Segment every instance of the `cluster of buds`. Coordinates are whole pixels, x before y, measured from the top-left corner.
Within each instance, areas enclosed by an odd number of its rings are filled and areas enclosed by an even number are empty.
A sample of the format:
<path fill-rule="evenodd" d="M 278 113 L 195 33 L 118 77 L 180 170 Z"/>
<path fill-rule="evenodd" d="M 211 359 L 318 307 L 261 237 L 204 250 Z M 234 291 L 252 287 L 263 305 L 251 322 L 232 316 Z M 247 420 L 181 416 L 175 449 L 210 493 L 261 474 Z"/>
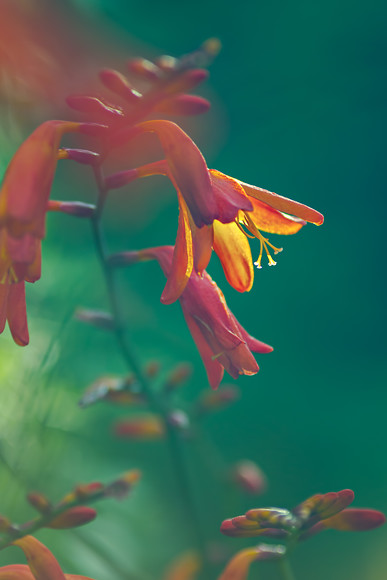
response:
<path fill-rule="evenodd" d="M 383 513 L 373 509 L 347 508 L 353 502 L 354 494 L 352 490 L 347 489 L 341 491 L 315 495 L 307 499 L 291 510 L 276 508 L 261 508 L 251 509 L 243 515 L 225 520 L 221 526 L 221 532 L 227 536 L 244 538 L 251 537 L 265 537 L 279 541 L 279 545 L 269 546 L 261 544 L 254 548 L 244 550 L 238 553 L 230 562 L 221 576 L 221 580 L 244 580 L 247 576 L 250 565 L 254 561 L 264 559 L 275 559 L 282 558 L 299 542 L 307 539 L 325 529 L 332 529 L 342 531 L 367 531 L 381 526 L 386 521 Z"/>
<path fill-rule="evenodd" d="M 94 520 L 97 515 L 96 509 L 87 507 L 96 501 L 107 498 L 122 499 L 127 496 L 140 477 L 140 471 L 132 470 L 125 473 L 120 477 L 107 485 L 97 482 L 78 485 L 60 501 L 54 504 L 43 494 L 39 492 L 30 492 L 27 496 L 27 500 L 30 504 L 40 515 L 36 518 L 22 524 L 11 523 L 7 518 L 0 516 L 0 549 L 25 537 L 42 528 L 61 529 L 75 528 L 86 524 Z"/>
<path fill-rule="evenodd" d="M 138 77 L 148 87 L 140 93 L 123 73 L 110 69 L 101 70 L 100 81 L 113 97 L 109 100 L 98 95 L 72 95 L 67 98 L 68 105 L 83 117 L 82 122 L 48 121 L 36 129 L 17 151 L 6 173 L 0 193 L 0 333 L 8 320 L 13 337 L 18 344 L 25 345 L 29 341 L 25 303 L 25 281 L 34 282 L 40 278 L 40 248 L 47 211 L 58 211 L 98 222 L 109 190 L 125 186 L 136 179 L 156 175 L 165 175 L 176 189 L 180 212 L 175 246 L 162 246 L 134 252 L 124 252 L 106 259 L 106 268 L 147 260 L 157 260 L 168 279 L 160 300 L 167 305 L 179 299 L 187 323 L 205 365 L 210 385 L 216 390 L 225 370 L 234 378 L 257 373 L 259 368 L 251 352 L 266 353 L 273 349 L 248 334 L 227 307 L 223 294 L 205 271 L 214 249 L 221 262 L 228 282 L 239 292 L 249 291 L 253 285 L 254 269 L 248 237 L 258 238 L 261 248 L 256 264 L 260 269 L 263 251 L 267 254 L 269 265 L 275 264 L 270 252 L 280 252 L 261 232 L 290 235 L 298 232 L 306 222 L 321 224 L 324 216 L 309 207 L 261 188 L 247 184 L 208 167 L 202 154 L 190 137 L 174 122 L 157 117 L 165 114 L 181 116 L 202 114 L 209 109 L 209 101 L 189 92 L 207 78 L 208 74 L 204 68 L 219 51 L 219 42 L 211 38 L 198 50 L 179 59 L 163 55 L 153 63 L 142 58 L 129 62 L 129 75 Z M 80 202 L 62 202 L 49 199 L 57 161 L 67 159 L 92 167 L 99 190 L 96 206 Z M 152 133 L 157 139 L 163 152 L 163 158 L 139 167 L 126 168 L 112 175 L 104 175 L 103 162 L 122 146 L 130 145 L 143 133 Z M 94 138 L 91 149 L 62 148 L 60 142 L 64 132 L 83 132 Z M 117 330 L 117 322 L 109 314 L 83 310 L 76 315 L 82 320 L 108 330 Z"/>

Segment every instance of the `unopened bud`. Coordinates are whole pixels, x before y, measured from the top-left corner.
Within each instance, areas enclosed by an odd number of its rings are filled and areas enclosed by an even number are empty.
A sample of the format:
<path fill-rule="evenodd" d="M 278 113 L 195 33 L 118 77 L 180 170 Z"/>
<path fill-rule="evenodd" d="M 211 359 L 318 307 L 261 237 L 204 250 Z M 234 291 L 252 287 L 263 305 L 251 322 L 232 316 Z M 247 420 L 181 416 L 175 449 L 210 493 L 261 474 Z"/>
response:
<path fill-rule="evenodd" d="M 164 436 L 164 425 L 158 417 L 150 415 L 137 417 L 131 419 L 119 421 L 114 428 L 115 435 L 121 438 L 136 439 L 142 439 L 146 440 L 151 439 L 158 439 Z"/>
<path fill-rule="evenodd" d="M 139 92 L 134 89 L 124 75 L 123 75 L 117 71 L 110 69 L 104 69 L 99 74 L 101 81 L 104 85 L 104 86 L 130 103 L 137 103 L 142 96 Z"/>
<path fill-rule="evenodd" d="M 172 72 L 178 65 L 178 60 L 175 58 L 169 55 L 162 55 L 155 60 L 155 64 L 161 69 L 165 72 Z"/>
<path fill-rule="evenodd" d="M 95 123 L 89 122 L 91 123 L 80 123 L 79 126 L 79 131 L 83 134 L 94 137 L 104 137 L 109 129 L 110 128 L 106 125 Z"/>
<path fill-rule="evenodd" d="M 186 92 L 192 89 L 201 83 L 208 78 L 209 74 L 207 70 L 203 69 L 192 69 L 186 71 L 179 76 L 175 79 L 168 83 L 168 85 L 165 89 L 166 94 L 172 94 L 177 93 Z"/>
<path fill-rule="evenodd" d="M 215 57 L 218 55 L 222 48 L 222 46 L 221 42 L 218 38 L 214 37 L 215 38 L 210 38 L 208 39 L 203 43 L 201 47 L 203 51 L 211 57 Z"/>
<path fill-rule="evenodd" d="M 92 151 L 79 149 L 64 148 L 60 150 L 63 159 L 67 159 L 72 160 L 84 165 L 95 165 L 99 162 L 100 157 L 99 153 Z"/>
<path fill-rule="evenodd" d="M 113 497 L 120 500 L 125 498 L 131 490 L 133 486 L 137 483 L 141 476 L 141 472 L 138 470 L 131 470 L 122 475 L 121 477 L 107 486 L 104 493 L 105 497 Z"/>
<path fill-rule="evenodd" d="M 54 529 L 65 529 L 77 527 L 84 525 L 95 519 L 97 512 L 93 509 L 88 507 L 80 506 L 76 506 L 78 507 L 71 508 L 62 513 L 49 522 L 46 527 Z"/>
<path fill-rule="evenodd" d="M 160 370 L 160 365 L 159 361 L 150 361 L 146 364 L 145 371 L 146 375 L 150 378 L 153 378 L 158 375 L 158 374 Z"/>
<path fill-rule="evenodd" d="M 138 59 L 133 59 L 128 63 L 128 67 L 130 71 L 140 77 L 148 80 L 153 81 L 157 80 L 161 75 L 161 71 L 159 67 L 150 61 L 146 59 L 142 58 L 136 58 Z"/>
<path fill-rule="evenodd" d="M 138 392 L 134 392 L 134 387 L 136 383 L 136 378 L 132 375 L 129 377 L 124 378 L 120 377 L 101 377 L 94 382 L 87 390 L 79 402 L 80 407 L 87 407 L 99 401 L 106 400 L 113 403 L 121 405 L 129 405 L 140 404 L 144 402 L 144 398 Z"/>
<path fill-rule="evenodd" d="M 210 102 L 204 98 L 194 95 L 182 94 L 184 95 L 178 95 L 170 99 L 165 100 L 158 104 L 156 110 L 168 114 L 190 116 L 202 114 L 208 111 L 210 107 Z"/>
<path fill-rule="evenodd" d="M 48 200 L 47 211 L 61 212 L 76 217 L 84 218 L 88 218 L 92 217 L 94 213 L 96 208 L 94 205 L 81 202 L 64 202 L 53 200 Z"/>
<path fill-rule="evenodd" d="M 139 177 L 137 169 L 130 169 L 132 170 L 121 171 L 106 177 L 105 180 L 105 186 L 108 190 L 112 189 L 116 189 L 124 186 L 131 182 Z"/>
<path fill-rule="evenodd" d="M 262 493 L 265 491 L 267 484 L 265 475 L 259 467 L 253 462 L 249 460 L 243 460 L 236 464 L 232 472 L 232 478 L 236 484 L 249 493 L 257 495 Z"/>
<path fill-rule="evenodd" d="M 192 374 L 192 366 L 188 363 L 184 362 L 176 366 L 168 375 L 166 381 L 164 385 L 164 391 L 170 392 L 181 386 Z"/>
<path fill-rule="evenodd" d="M 197 406 L 197 409 L 200 414 L 203 414 L 222 409 L 235 402 L 240 398 L 240 392 L 234 385 L 225 385 L 216 391 L 207 391 L 203 392 L 199 399 Z"/>
<path fill-rule="evenodd" d="M 43 514 L 49 513 L 51 509 L 51 504 L 47 498 L 42 493 L 36 492 L 30 492 L 27 496 L 27 501 L 39 512 Z"/>
<path fill-rule="evenodd" d="M 0 533 L 2 532 L 6 532 L 12 529 L 12 525 L 9 519 L 3 516 L 0 516 Z"/>
<path fill-rule="evenodd" d="M 102 311 L 82 309 L 78 309 L 75 313 L 75 317 L 80 321 L 102 329 L 112 331 L 115 327 L 113 317 L 108 313 Z"/>
<path fill-rule="evenodd" d="M 111 105 L 96 97 L 84 95 L 71 95 L 66 98 L 66 102 L 71 108 L 80 112 L 95 115 L 100 115 L 108 119 L 117 118 L 122 118 L 124 114 L 121 108 Z"/>
<path fill-rule="evenodd" d="M 80 484 L 76 486 L 72 495 L 75 495 L 75 497 L 84 500 L 92 498 L 96 495 L 99 495 L 104 489 L 103 483 L 97 482 L 93 482 L 88 484 Z M 66 498 L 60 503 L 66 503 Z"/>

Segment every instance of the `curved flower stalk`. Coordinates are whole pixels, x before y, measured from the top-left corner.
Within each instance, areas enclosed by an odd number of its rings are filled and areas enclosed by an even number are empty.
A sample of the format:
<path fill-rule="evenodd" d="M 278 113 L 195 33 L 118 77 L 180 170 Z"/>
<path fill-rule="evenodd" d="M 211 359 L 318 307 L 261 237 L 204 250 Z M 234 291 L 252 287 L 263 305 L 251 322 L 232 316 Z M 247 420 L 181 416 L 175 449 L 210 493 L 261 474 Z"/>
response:
<path fill-rule="evenodd" d="M 167 176 L 173 184 L 177 192 L 180 211 L 178 229 L 171 272 L 161 298 L 163 304 L 169 304 L 176 300 L 184 289 L 193 269 L 200 274 L 208 265 L 213 248 L 218 255 L 229 283 L 239 292 L 250 291 L 254 278 L 254 269 L 248 237 L 258 238 L 261 250 L 255 264 L 260 269 L 263 251 L 267 254 L 269 265 L 275 264 L 270 252 L 270 248 L 276 253 L 282 250 L 272 245 L 260 232 L 288 235 L 295 234 L 308 222 L 320 225 L 324 222 L 322 214 L 307 206 L 264 189 L 241 182 L 216 170 L 208 169 L 202 153 L 190 138 L 177 124 L 163 120 L 154 120 L 141 123 L 124 133 L 129 140 L 144 132 L 153 132 L 158 135 L 166 159 L 111 176 L 106 179 L 107 188 L 119 187 L 137 178 L 160 174 Z"/>
<path fill-rule="evenodd" d="M 386 523 L 384 513 L 373 509 L 347 508 L 353 502 L 354 494 L 352 490 L 347 489 L 341 491 L 315 495 L 309 498 L 291 510 L 276 508 L 264 508 L 250 509 L 245 515 L 239 516 L 223 521 L 220 529 L 223 534 L 234 537 L 250 537 L 263 536 L 280 539 L 283 543 L 269 547 L 277 551 L 275 558 L 284 558 L 298 542 L 306 539 L 325 529 L 333 529 L 341 531 L 365 531 L 374 529 Z M 229 563 L 219 580 L 244 580 L 253 561 L 261 559 L 258 555 L 266 549 L 267 545 L 261 544 L 256 547 L 239 552 Z M 269 554 L 270 560 L 274 556 Z"/>
<path fill-rule="evenodd" d="M 260 370 L 251 352 L 266 353 L 273 351 L 272 347 L 256 339 L 248 334 L 228 308 L 222 293 L 216 284 L 204 270 L 201 276 L 193 271 L 184 291 L 179 298 L 185 319 L 198 349 L 206 369 L 210 385 L 213 389 L 217 389 L 222 379 L 225 369 L 235 380 L 240 375 L 254 375 Z M 153 259 L 157 260 L 165 275 L 168 276 L 171 270 L 174 250 L 173 246 L 163 246 L 129 253 L 129 258 L 131 262 Z"/>
<path fill-rule="evenodd" d="M 43 123 L 23 142 L 11 161 L 5 174 L 0 193 L 0 332 L 3 331 L 7 319 L 14 341 L 20 345 L 26 345 L 29 341 L 26 313 L 24 281 L 35 282 L 41 277 L 41 241 L 45 234 L 45 219 L 48 201 L 57 164 L 58 158 L 69 156 L 60 152 L 60 142 L 63 135 L 68 132 L 82 132 L 92 134 L 100 129 L 97 125 L 54 120 Z"/>

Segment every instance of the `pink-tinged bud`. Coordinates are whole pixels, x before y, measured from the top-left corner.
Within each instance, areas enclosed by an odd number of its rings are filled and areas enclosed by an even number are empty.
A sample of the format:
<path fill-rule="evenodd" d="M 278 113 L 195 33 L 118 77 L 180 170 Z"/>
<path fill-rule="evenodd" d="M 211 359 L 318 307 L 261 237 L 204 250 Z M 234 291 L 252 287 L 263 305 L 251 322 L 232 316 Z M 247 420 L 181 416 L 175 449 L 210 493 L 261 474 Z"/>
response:
<path fill-rule="evenodd" d="M 94 213 L 96 208 L 94 205 L 81 202 L 64 202 L 53 200 L 49 200 L 47 207 L 48 211 L 60 212 L 65 213 L 72 216 L 82 218 L 88 218 L 92 217 Z"/>
<path fill-rule="evenodd" d="M 286 554 L 286 548 L 281 545 L 276 545 L 260 544 L 259 546 L 242 550 L 235 555 L 230 561 L 221 575 L 217 580 L 246 580 L 248 576 L 251 564 L 256 561 L 280 559 Z"/>
<path fill-rule="evenodd" d="M 128 252 L 122 252 L 113 254 L 108 258 L 108 262 L 109 266 L 116 267 L 123 267 L 129 265 L 134 264 L 142 260 L 142 257 L 139 251 L 130 251 Z"/>
<path fill-rule="evenodd" d="M 79 132 L 86 135 L 94 137 L 105 137 L 109 129 L 108 125 L 99 124 L 101 123 L 95 123 L 90 122 L 86 123 L 79 123 Z"/>
<path fill-rule="evenodd" d="M 165 429 L 163 424 L 159 418 L 152 415 L 145 415 L 143 416 L 117 422 L 114 428 L 114 434 L 120 438 L 149 440 L 152 439 L 158 439 L 164 436 Z"/>
<path fill-rule="evenodd" d="M 71 108 L 80 112 L 103 117 L 110 120 L 111 119 L 123 118 L 124 114 L 121 108 L 111 105 L 96 97 L 84 95 L 71 95 L 66 98 L 66 102 Z"/>
<path fill-rule="evenodd" d="M 350 508 L 342 511 L 334 516 L 324 520 L 321 523 L 325 529 L 333 529 L 341 531 L 367 531 L 379 527 L 385 523 L 386 519 L 384 514 L 379 511 L 370 509 Z"/>
<path fill-rule="evenodd" d="M 65 580 L 65 577 L 57 561 L 49 549 L 32 536 L 27 536 L 14 541 L 13 544 L 21 548 L 25 555 L 30 569 L 35 579 L 36 580 Z"/>
<path fill-rule="evenodd" d="M 92 498 L 95 496 L 99 495 L 103 492 L 104 488 L 103 484 L 99 482 L 93 482 L 86 484 L 80 484 L 75 487 L 74 491 L 69 497 L 75 496 L 77 498 L 83 500 L 87 500 Z M 66 498 L 60 503 L 66 503 Z"/>
<path fill-rule="evenodd" d="M 155 64 L 162 70 L 167 73 L 171 72 L 175 70 L 179 63 L 178 59 L 175 58 L 169 55 L 162 55 L 155 60 Z"/>
<path fill-rule="evenodd" d="M 189 419 L 187 414 L 183 410 L 176 409 L 169 413 L 168 417 L 168 421 L 170 425 L 180 430 L 184 431 L 188 429 L 190 425 Z"/>
<path fill-rule="evenodd" d="M 120 405 L 136 405 L 144 403 L 144 397 L 136 390 L 136 379 L 132 374 L 129 377 L 110 377 L 112 376 L 101 377 L 94 382 L 87 390 L 79 402 L 79 406 L 83 408 L 87 407 L 100 401 L 106 400 L 112 403 Z"/>
<path fill-rule="evenodd" d="M 232 472 L 232 478 L 236 484 L 242 488 L 245 491 L 252 494 L 258 495 L 264 492 L 267 486 L 266 477 L 260 468 L 253 462 L 249 460 L 244 460 L 237 463 Z"/>
<path fill-rule="evenodd" d="M 42 493 L 36 492 L 30 492 L 27 496 L 28 502 L 39 512 L 43 514 L 49 513 L 51 509 L 51 504 L 49 500 Z"/>
<path fill-rule="evenodd" d="M 177 557 L 168 568 L 163 576 L 163 580 L 195 580 L 202 566 L 201 560 L 198 554 L 194 551 L 190 551 L 182 554 Z"/>
<path fill-rule="evenodd" d="M 150 61 L 146 59 L 142 58 L 136 58 L 138 59 L 133 59 L 128 63 L 128 67 L 131 72 L 142 78 L 152 81 L 158 80 L 161 75 L 161 71 L 159 67 Z"/>
<path fill-rule="evenodd" d="M 120 188 L 126 185 L 139 177 L 138 170 L 136 169 L 130 169 L 132 170 L 121 171 L 106 177 L 105 180 L 105 187 L 107 190 Z"/>
<path fill-rule="evenodd" d="M 80 321 L 102 329 L 104 330 L 113 331 L 115 327 L 114 320 L 110 314 L 102 311 L 82 309 L 78 309 L 75 313 L 75 318 Z"/>
<path fill-rule="evenodd" d="M 166 381 L 164 385 L 164 391 L 170 392 L 181 386 L 192 374 L 193 369 L 191 364 L 185 362 L 176 366 L 168 375 Z"/>
<path fill-rule="evenodd" d="M 99 73 L 100 79 L 104 86 L 127 101 L 132 104 L 137 103 L 141 99 L 142 95 L 132 87 L 126 77 L 117 71 L 110 69 L 104 69 Z"/>
<path fill-rule="evenodd" d="M 157 376 L 159 374 L 161 366 L 159 362 L 160 361 L 149 361 L 146 365 L 145 369 L 145 373 L 149 378 L 153 378 Z"/>
<path fill-rule="evenodd" d="M 67 159 L 75 161 L 80 164 L 93 166 L 98 164 L 100 158 L 100 154 L 96 152 L 87 150 L 79 149 L 64 148 L 60 150 L 60 154 L 62 159 Z"/>
<path fill-rule="evenodd" d="M 96 510 L 88 507 L 80 506 L 76 506 L 78 507 L 71 508 L 62 513 L 49 522 L 46 527 L 54 529 L 65 529 L 78 527 L 86 524 L 90 522 L 96 518 L 97 514 Z"/>
<path fill-rule="evenodd" d="M 232 385 L 222 385 L 222 389 L 215 391 L 204 391 L 200 396 L 197 407 L 200 414 L 204 414 L 222 409 L 240 399 L 240 392 L 238 388 Z"/>
<path fill-rule="evenodd" d="M 120 478 L 113 482 L 105 488 L 104 497 L 112 497 L 119 500 L 124 499 L 128 494 L 131 490 L 134 485 L 138 482 L 141 477 L 141 472 L 138 470 L 132 470 L 123 474 Z"/>
<path fill-rule="evenodd" d="M 208 78 L 209 74 L 207 70 L 203 69 L 191 69 L 183 73 L 178 77 L 172 81 L 168 83 L 167 87 L 164 89 L 166 94 L 172 94 L 176 93 L 187 92 L 197 86 L 201 83 Z"/>
<path fill-rule="evenodd" d="M 156 110 L 163 113 L 175 115 L 191 116 L 206 113 L 210 107 L 210 102 L 204 98 L 194 95 L 182 94 L 184 95 L 178 95 L 170 99 L 163 101 L 157 105 Z"/>

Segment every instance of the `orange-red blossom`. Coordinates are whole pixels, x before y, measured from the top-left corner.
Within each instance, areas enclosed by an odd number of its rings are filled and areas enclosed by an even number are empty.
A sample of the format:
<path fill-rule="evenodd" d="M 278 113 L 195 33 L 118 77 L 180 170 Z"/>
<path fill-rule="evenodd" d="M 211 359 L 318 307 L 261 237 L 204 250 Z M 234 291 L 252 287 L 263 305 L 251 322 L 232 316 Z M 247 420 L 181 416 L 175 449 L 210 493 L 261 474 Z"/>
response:
<path fill-rule="evenodd" d="M 242 292 L 251 290 L 254 277 L 253 261 L 247 237 L 257 237 L 260 242 L 260 251 L 256 264 L 260 269 L 263 250 L 267 253 L 269 265 L 275 264 L 270 252 L 270 248 L 276 253 L 282 249 L 274 247 L 260 232 L 290 235 L 298 232 L 307 221 L 320 226 L 323 222 L 323 215 L 307 206 L 264 189 L 244 183 L 215 170 L 209 170 L 199 149 L 186 133 L 175 123 L 164 120 L 150 120 L 142 123 L 122 134 L 118 143 L 144 132 L 156 133 L 165 154 L 165 159 L 107 178 L 107 187 L 118 187 L 136 178 L 159 174 L 168 176 L 177 191 L 180 214 L 172 266 L 160 301 L 166 304 L 172 303 L 181 295 L 194 268 L 199 274 L 207 267 L 213 248 L 219 256 L 227 279 L 236 290 Z"/>
<path fill-rule="evenodd" d="M 224 369 L 235 379 L 240 375 L 252 375 L 257 373 L 259 369 L 252 352 L 267 353 L 273 351 L 272 347 L 256 339 L 248 334 L 230 311 L 222 293 L 216 284 L 204 270 L 200 275 L 193 270 L 189 280 L 179 299 L 186 322 L 198 349 L 206 369 L 210 385 L 214 390 L 218 387 L 223 377 Z M 130 253 L 132 261 L 139 260 L 156 259 L 167 277 L 171 271 L 174 251 L 173 246 L 163 246 Z"/>
<path fill-rule="evenodd" d="M 10 163 L 4 177 L 0 192 L 0 332 L 3 332 L 7 319 L 14 341 L 21 346 L 29 343 L 25 299 L 25 281 L 34 282 L 41 277 L 41 241 L 45 234 L 45 218 L 49 196 L 56 169 L 58 157 L 67 157 L 66 153 L 59 150 L 61 139 L 64 133 L 80 131 L 93 134 L 97 125 L 67 121 L 53 120 L 42 124 L 22 143 Z"/>

